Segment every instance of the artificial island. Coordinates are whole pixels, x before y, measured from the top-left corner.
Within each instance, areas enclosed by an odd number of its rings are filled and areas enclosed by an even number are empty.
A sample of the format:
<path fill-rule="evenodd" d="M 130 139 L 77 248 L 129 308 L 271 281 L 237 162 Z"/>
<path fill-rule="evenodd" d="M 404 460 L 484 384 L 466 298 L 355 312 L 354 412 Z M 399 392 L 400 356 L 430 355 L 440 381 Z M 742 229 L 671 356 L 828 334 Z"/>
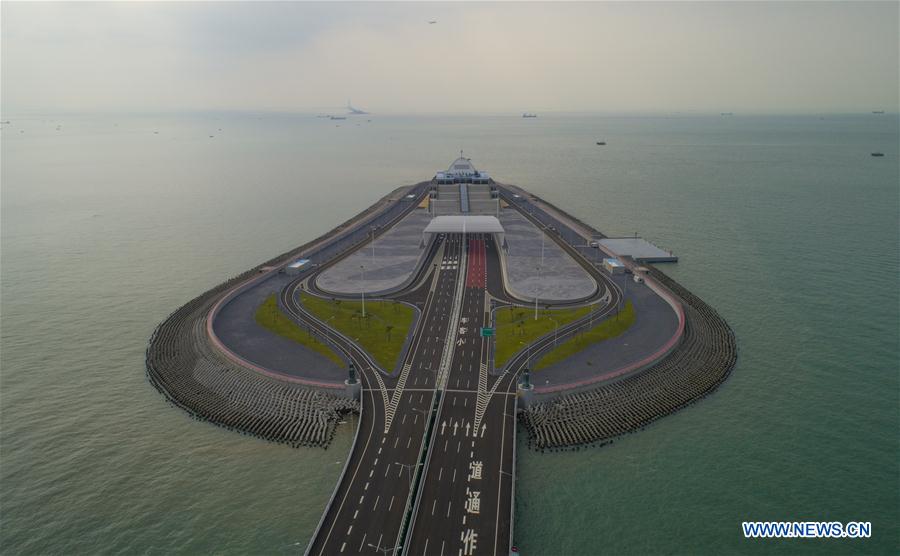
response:
<path fill-rule="evenodd" d="M 540 452 L 606 444 L 701 399 L 725 380 L 737 360 L 734 334 L 718 313 L 653 265 L 676 258 L 639 237 L 609 238 L 545 200 L 518 187 L 497 182 L 462 155 L 431 180 L 399 188 L 323 236 L 219 284 L 174 312 L 154 330 L 145 355 L 149 380 L 169 401 L 199 419 L 274 442 L 327 448 L 339 423 L 355 423 L 354 444 L 306 554 L 509 554 L 513 549 L 517 427 L 526 435 L 528 448 Z"/>

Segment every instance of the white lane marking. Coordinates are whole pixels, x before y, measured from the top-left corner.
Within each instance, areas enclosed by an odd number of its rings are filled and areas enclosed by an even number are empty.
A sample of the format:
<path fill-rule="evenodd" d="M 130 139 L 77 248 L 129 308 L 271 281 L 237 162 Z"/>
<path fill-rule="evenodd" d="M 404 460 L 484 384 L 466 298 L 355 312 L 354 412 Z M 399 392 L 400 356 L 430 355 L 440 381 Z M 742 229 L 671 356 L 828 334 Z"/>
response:
<path fill-rule="evenodd" d="M 373 465 L 373 466 L 377 465 L 378 461 L 378 458 L 375 458 Z"/>
<path fill-rule="evenodd" d="M 450 515 L 450 513 L 452 502 L 452 500 L 451 500 L 449 501 L 448 502 L 447 513 L 447 517 L 451 516 Z"/>
<path fill-rule="evenodd" d="M 457 475 L 457 471 L 458 470 L 454 469 L 453 474 L 452 481 L 450 481 L 455 483 L 456 473 Z"/>
<path fill-rule="evenodd" d="M 363 503 L 365 495 L 361 496 L 359 502 L 357 503 L 361 505 Z"/>
<path fill-rule="evenodd" d="M 358 550 L 360 552 L 361 552 L 364 545 L 366 536 L 368 534 L 364 533 L 360 546 Z"/>
<path fill-rule="evenodd" d="M 431 515 L 434 515 L 435 511 L 436 505 L 437 500 L 435 499 L 433 503 L 432 512 L 431 510 Z"/>
<path fill-rule="evenodd" d="M 386 466 L 385 475 L 383 476 L 387 477 L 388 474 L 390 469 L 390 466 Z"/>
<path fill-rule="evenodd" d="M 460 452 L 461 444 L 461 439 L 458 443 L 457 452 L 458 453 Z"/>
<path fill-rule="evenodd" d="M 353 526 L 354 525 L 350 525 L 347 531 L 346 535 L 349 535 L 351 533 Z"/>
<path fill-rule="evenodd" d="M 357 510 L 355 510 L 353 517 L 354 521 L 356 519 L 359 512 L 358 508 Z"/>
<path fill-rule="evenodd" d="M 399 437 L 395 438 L 394 448 L 396 449 L 397 448 L 398 440 L 399 442 Z"/>
<path fill-rule="evenodd" d="M 340 552 L 344 552 L 344 550 L 346 546 L 346 542 L 343 542 L 341 546 Z"/>
<path fill-rule="evenodd" d="M 370 483 L 368 482 L 367 482 L 364 487 L 364 490 L 367 490 Z"/>
<path fill-rule="evenodd" d="M 441 556 L 443 556 L 445 541 L 442 540 L 440 555 Z"/>
<path fill-rule="evenodd" d="M 378 451 L 378 455 L 380 455 L 382 453 L 382 449 L 384 448 L 380 447 L 379 447 Z"/>
<path fill-rule="evenodd" d="M 395 497 L 393 496 L 392 496 L 390 501 L 388 511 L 390 511 L 392 507 L 393 503 Z"/>
<path fill-rule="evenodd" d="M 410 437 L 408 438 L 407 449 L 409 448 L 411 443 L 412 437 Z"/>
<path fill-rule="evenodd" d="M 443 467 L 439 468 L 439 472 L 438 481 L 440 481 L 442 477 L 442 473 Z"/>
<path fill-rule="evenodd" d="M 377 509 L 378 503 L 380 500 L 380 496 L 378 496 L 373 506 L 373 511 L 375 511 Z"/>

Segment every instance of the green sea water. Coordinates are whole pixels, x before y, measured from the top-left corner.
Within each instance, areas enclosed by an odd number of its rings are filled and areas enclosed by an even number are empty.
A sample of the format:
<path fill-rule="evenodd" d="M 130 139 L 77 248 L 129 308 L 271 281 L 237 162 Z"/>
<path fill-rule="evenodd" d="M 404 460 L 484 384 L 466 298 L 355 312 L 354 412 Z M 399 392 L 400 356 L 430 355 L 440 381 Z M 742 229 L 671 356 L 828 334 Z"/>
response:
<path fill-rule="evenodd" d="M 178 306 L 224 279 L 323 233 L 399 185 L 422 181 L 447 165 L 462 150 L 497 180 L 524 186 L 611 236 L 639 233 L 676 253 L 682 260 L 663 269 L 722 313 L 738 335 L 739 361 L 730 379 L 709 398 L 607 447 L 538 455 L 519 442 L 515 543 L 524 554 L 895 554 L 900 552 L 900 411 L 898 257 L 900 209 L 897 115 L 783 116 L 629 116 L 562 114 L 527 119 L 511 116 L 453 117 L 367 117 L 336 122 L 298 114 L 4 115 L 0 145 L 0 549 L 5 554 L 187 553 L 274 554 L 303 552 L 352 445 L 353 421 L 341 426 L 330 449 L 289 449 L 192 420 L 166 402 L 144 379 L 143 353 L 154 326 Z M 744 540 L 739 525 L 746 520 L 872 521 L 872 538 L 861 540 Z"/>

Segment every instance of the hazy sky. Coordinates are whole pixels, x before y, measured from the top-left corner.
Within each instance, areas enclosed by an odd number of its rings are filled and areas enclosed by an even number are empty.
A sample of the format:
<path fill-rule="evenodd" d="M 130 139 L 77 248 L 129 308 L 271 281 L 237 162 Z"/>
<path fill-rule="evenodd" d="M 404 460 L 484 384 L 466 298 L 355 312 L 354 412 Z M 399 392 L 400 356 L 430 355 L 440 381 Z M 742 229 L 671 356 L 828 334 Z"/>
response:
<path fill-rule="evenodd" d="M 372 112 L 647 111 L 836 112 L 898 109 L 899 3 L 815 2 L 789 3 L 522 3 L 392 4 L 242 3 L 22 3 L 0 2 L 0 92 L 3 112 L 154 111 L 205 109 L 316 111 L 343 105 L 347 99 Z"/>

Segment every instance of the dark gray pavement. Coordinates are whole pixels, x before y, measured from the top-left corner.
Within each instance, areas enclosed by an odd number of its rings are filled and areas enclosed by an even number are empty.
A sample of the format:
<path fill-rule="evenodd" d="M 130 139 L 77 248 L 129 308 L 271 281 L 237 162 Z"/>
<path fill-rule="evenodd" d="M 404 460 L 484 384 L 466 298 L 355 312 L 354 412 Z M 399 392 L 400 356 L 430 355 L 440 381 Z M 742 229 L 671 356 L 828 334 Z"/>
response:
<path fill-rule="evenodd" d="M 290 278 L 282 274 L 277 274 L 230 300 L 220 311 L 214 322 L 214 330 L 223 343 L 244 359 L 268 369 L 303 378 L 339 382 L 346 378 L 346 371 L 327 358 L 294 341 L 280 336 L 260 326 L 255 319 L 255 314 L 258 308 L 270 294 L 277 294 L 289 283 Z"/>
<path fill-rule="evenodd" d="M 532 376 L 533 383 L 537 386 L 550 386 L 578 381 L 604 374 L 640 360 L 664 345 L 676 331 L 678 324 L 677 316 L 672 308 L 659 296 L 644 284 L 637 284 L 631 280 L 631 275 L 623 275 L 612 278 L 623 290 L 627 287 L 626 299 L 633 302 L 637 318 L 634 324 L 623 334 L 615 338 L 591 345 L 582 351 L 539 371 L 535 371 Z"/>

